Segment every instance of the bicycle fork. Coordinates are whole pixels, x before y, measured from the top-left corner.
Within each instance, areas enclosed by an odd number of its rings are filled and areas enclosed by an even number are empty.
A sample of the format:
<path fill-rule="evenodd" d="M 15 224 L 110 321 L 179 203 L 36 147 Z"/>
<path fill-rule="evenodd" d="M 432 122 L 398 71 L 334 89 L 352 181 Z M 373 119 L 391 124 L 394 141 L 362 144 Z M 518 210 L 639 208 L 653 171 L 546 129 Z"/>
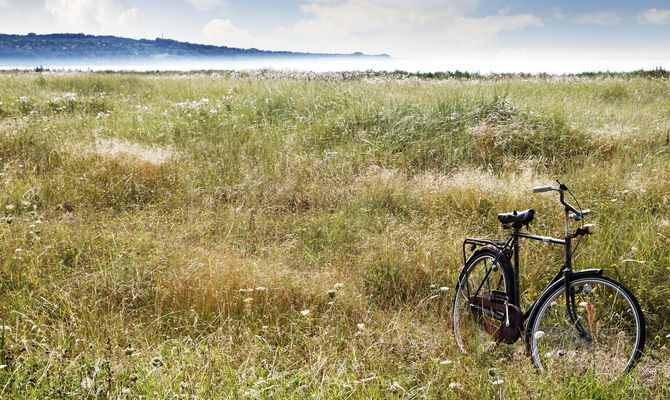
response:
<path fill-rule="evenodd" d="M 572 236 L 569 231 L 569 212 L 566 207 L 565 214 L 565 225 L 566 229 L 565 240 L 565 257 L 566 263 L 564 268 L 565 298 L 566 309 L 569 317 L 574 327 L 577 329 L 580 339 L 583 339 L 590 344 L 593 340 L 592 335 L 584 328 L 580 322 L 576 311 L 575 296 L 575 291 L 571 288 L 572 276 L 573 275 L 571 257 L 571 240 Z"/>

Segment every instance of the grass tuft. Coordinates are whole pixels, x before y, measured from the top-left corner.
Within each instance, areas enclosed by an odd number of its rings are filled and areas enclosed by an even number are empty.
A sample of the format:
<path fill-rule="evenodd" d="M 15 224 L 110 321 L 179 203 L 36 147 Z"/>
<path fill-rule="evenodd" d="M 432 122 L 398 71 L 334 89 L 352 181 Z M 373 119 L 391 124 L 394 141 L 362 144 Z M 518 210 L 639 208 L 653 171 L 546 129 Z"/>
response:
<path fill-rule="evenodd" d="M 251 398 L 614 398 L 625 392 L 631 398 L 667 398 L 670 307 L 667 279 L 670 263 L 669 94 L 666 70 L 569 76 L 478 75 L 459 72 L 426 74 L 359 72 L 321 74 L 273 71 L 202 71 L 194 73 L 82 73 L 41 71 L 0 73 L 0 377 L 0 398 L 129 398 L 140 397 Z M 454 344 L 449 315 L 455 283 L 462 265 L 462 241 L 465 237 L 504 236 L 495 214 L 533 207 L 537 212 L 531 233 L 563 236 L 560 209 L 553 195 L 532 195 L 531 187 L 552 184 L 556 177 L 569 184 L 600 230 L 579 246 L 574 264 L 580 269 L 600 268 L 629 287 L 641 302 L 648 324 L 647 346 L 641 363 L 632 375 L 612 382 L 589 376 L 546 376 L 532 368 L 522 345 L 500 346 L 478 354 L 460 354 Z M 521 260 L 522 308 L 526 308 L 561 264 L 561 248 L 524 242 Z"/>

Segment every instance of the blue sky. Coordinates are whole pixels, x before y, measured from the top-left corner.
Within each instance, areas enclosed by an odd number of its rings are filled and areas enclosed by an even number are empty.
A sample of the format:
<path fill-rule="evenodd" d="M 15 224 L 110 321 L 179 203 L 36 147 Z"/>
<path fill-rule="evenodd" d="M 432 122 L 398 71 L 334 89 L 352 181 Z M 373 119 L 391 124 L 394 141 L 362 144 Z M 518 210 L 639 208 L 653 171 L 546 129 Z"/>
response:
<path fill-rule="evenodd" d="M 347 52 L 386 53 L 400 57 L 503 56 L 510 57 L 534 55 L 570 57 L 582 55 L 599 55 L 605 57 L 670 57 L 670 1 L 631 1 L 467 0 L 189 0 L 170 1 L 150 0 L 0 0 L 0 33 L 22 33 L 78 32 L 149 38 L 161 37 L 201 43 L 266 49 L 323 52 Z"/>

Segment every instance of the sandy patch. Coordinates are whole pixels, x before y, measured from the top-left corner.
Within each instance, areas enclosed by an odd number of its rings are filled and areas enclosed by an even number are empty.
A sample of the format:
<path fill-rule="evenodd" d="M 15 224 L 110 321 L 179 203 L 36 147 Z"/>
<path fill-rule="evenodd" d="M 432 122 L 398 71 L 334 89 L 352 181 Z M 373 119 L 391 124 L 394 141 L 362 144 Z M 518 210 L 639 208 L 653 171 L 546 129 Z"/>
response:
<path fill-rule="evenodd" d="M 376 166 L 372 167 L 357 179 L 358 189 L 383 188 L 403 192 L 414 192 L 426 195 L 450 196 L 457 193 L 461 194 L 470 193 L 474 195 L 486 195 L 491 196 L 505 194 L 511 197 L 522 198 L 530 197 L 533 187 L 551 185 L 556 185 L 554 180 L 535 171 L 532 165 L 520 166 L 518 171 L 502 176 L 493 173 L 493 172 L 475 168 L 466 168 L 446 174 L 427 172 L 412 176 L 408 176 L 395 169 L 387 169 Z"/>
<path fill-rule="evenodd" d="M 158 166 L 167 163 L 176 158 L 177 154 L 174 149 L 168 146 L 151 146 L 115 138 L 102 138 L 98 137 L 93 145 L 86 149 L 85 151 L 110 158 L 122 158 L 133 159 Z"/>

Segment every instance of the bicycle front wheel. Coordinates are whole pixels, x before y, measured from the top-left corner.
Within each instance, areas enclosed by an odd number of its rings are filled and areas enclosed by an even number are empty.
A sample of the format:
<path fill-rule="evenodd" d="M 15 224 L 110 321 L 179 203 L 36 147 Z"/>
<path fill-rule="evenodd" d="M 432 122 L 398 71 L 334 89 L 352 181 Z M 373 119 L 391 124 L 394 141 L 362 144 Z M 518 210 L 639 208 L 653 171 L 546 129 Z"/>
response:
<path fill-rule="evenodd" d="M 617 281 L 594 274 L 577 277 L 571 282 L 569 293 L 571 306 L 575 315 L 570 316 L 566 303 L 565 284 L 556 285 L 553 290 L 545 294 L 530 317 L 526 334 L 526 341 L 532 360 L 537 367 L 550 373 L 571 373 L 615 377 L 630 370 L 641 355 L 645 340 L 645 326 L 643 314 L 637 300 L 628 289 Z"/>

